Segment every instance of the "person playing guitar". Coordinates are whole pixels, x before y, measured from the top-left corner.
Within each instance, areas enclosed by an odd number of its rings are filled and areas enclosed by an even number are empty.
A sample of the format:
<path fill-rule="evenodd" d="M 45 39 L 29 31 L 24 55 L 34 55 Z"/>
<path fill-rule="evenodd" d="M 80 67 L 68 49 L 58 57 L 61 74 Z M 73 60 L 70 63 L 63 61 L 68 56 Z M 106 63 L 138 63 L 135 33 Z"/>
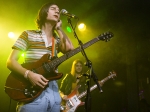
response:
<path fill-rule="evenodd" d="M 71 72 L 65 75 L 65 77 L 61 80 L 60 87 L 60 95 L 63 100 L 66 101 L 68 100 L 68 96 L 73 90 L 77 89 L 75 94 L 78 95 L 80 94 L 78 93 L 85 91 L 86 89 L 86 79 L 83 75 L 82 77 L 83 72 L 84 68 L 83 70 L 83 65 L 84 65 L 82 61 L 78 59 L 77 59 L 73 61 L 72 65 Z M 84 108 L 84 107 L 85 106 L 81 106 L 77 109 L 78 111 L 78 112 L 82 111 L 81 112 L 85 111 Z M 82 102 L 82 105 L 85 103 L 83 102 Z"/>
<path fill-rule="evenodd" d="M 40 9 L 36 20 L 37 26 L 40 30 L 27 30 L 22 33 L 12 47 L 12 51 L 8 59 L 7 64 L 7 68 L 12 71 L 15 75 L 10 75 L 9 80 L 13 76 L 15 77 L 12 79 L 19 79 L 23 81 L 22 83 L 18 82 L 20 83 L 16 86 L 20 86 L 20 87 L 16 87 L 10 86 L 16 83 L 16 81 L 10 82 L 7 81 L 6 84 L 5 89 L 6 93 L 8 93 L 13 90 L 15 91 L 9 96 L 13 96 L 13 95 L 18 98 L 19 94 L 14 94 L 14 92 L 20 92 L 24 93 L 23 95 L 27 96 L 27 99 L 34 97 L 34 91 L 31 93 L 27 92 L 27 91 L 26 87 L 23 91 L 19 88 L 22 87 L 23 83 L 28 85 L 32 84 L 32 87 L 43 88 L 43 90 L 41 94 L 37 97 L 31 101 L 27 102 L 22 100 L 23 101 L 20 100 L 17 106 L 17 112 L 58 112 L 60 111 L 60 107 L 61 99 L 58 90 L 58 86 L 55 80 L 50 81 L 45 77 L 43 76 L 42 72 L 46 71 L 50 77 L 51 76 L 53 75 L 50 73 L 49 65 L 46 66 L 46 62 L 47 64 L 51 60 L 53 56 L 57 56 L 58 51 L 65 53 L 69 51 L 74 49 L 74 48 L 70 40 L 63 31 L 61 27 L 62 21 L 58 18 L 60 18 L 60 11 L 59 6 L 53 3 L 46 3 Z M 25 52 L 25 63 L 32 63 L 31 66 L 25 67 L 26 66 L 21 66 L 19 62 L 18 61 L 20 57 L 22 52 Z M 44 67 L 38 67 L 38 66 L 42 65 Z M 37 68 L 38 69 L 34 69 L 34 67 Z M 57 68 L 56 70 L 53 71 L 57 71 Z M 38 72 L 40 71 L 41 73 Z M 15 99 L 18 100 L 20 99 Z"/>

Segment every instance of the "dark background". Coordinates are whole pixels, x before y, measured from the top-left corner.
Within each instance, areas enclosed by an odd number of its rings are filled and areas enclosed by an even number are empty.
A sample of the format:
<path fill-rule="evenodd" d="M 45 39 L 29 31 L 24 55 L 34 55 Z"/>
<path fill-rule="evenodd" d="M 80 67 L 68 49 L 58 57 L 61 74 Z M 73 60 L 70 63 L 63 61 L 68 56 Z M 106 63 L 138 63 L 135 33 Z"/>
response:
<path fill-rule="evenodd" d="M 150 0 L 79 0 L 81 1 L 73 0 L 75 1 L 67 0 L 51 0 L 52 1 L 58 3 L 61 9 L 63 8 L 79 17 L 79 23 L 83 22 L 86 24 L 87 28 L 85 32 L 81 32 L 76 29 L 76 32 L 78 36 L 83 43 L 87 42 L 92 39 L 105 32 L 110 31 L 115 35 L 109 42 L 98 42 L 86 49 L 85 51 L 89 59 L 93 63 L 93 68 L 99 80 L 101 80 L 106 77 L 107 77 L 109 72 L 113 70 L 118 74 L 115 80 L 110 79 L 102 87 L 104 93 L 99 93 L 98 89 L 95 89 L 91 94 L 92 100 L 91 104 L 92 112 L 139 112 L 141 109 L 141 112 L 145 112 L 144 110 L 146 106 L 145 101 L 150 105 L 150 87 L 149 83 L 150 73 L 150 27 L 149 29 L 150 23 L 150 16 L 149 12 L 150 8 Z M 10 105 L 10 112 L 15 112 L 16 101 L 11 100 L 11 105 L 10 103 L 10 99 L 4 91 L 4 87 L 6 79 L 10 71 L 6 67 L 6 61 L 9 54 L 11 50 L 14 40 L 8 38 L 7 33 L 11 31 L 15 32 L 17 36 L 23 31 L 29 29 L 36 29 L 34 22 L 38 11 L 41 6 L 45 3 L 49 2 L 50 0 L 46 0 L 39 1 L 35 0 L 19 0 L 13 1 L 9 0 L 0 1 L 0 46 L 1 50 L 0 56 L 1 60 L 0 67 L 1 72 L 0 85 L 0 112 L 8 112 Z M 59 71 L 65 74 L 70 72 L 72 61 L 77 58 L 82 59 L 85 63 L 85 59 L 80 52 L 74 56 L 67 60 L 59 66 Z M 68 25 L 66 16 L 62 16 L 61 18 L 63 22 L 62 26 L 67 34 L 69 36 L 75 47 L 78 47 L 78 42 L 74 37 L 73 33 L 68 33 L 66 29 Z M 146 100 L 141 100 L 142 97 Z"/>

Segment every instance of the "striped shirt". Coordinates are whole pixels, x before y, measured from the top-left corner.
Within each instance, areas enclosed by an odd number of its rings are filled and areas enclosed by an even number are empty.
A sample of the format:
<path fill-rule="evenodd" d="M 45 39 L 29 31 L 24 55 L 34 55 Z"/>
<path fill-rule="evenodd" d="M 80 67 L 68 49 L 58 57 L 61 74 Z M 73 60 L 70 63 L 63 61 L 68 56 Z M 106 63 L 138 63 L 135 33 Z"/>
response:
<path fill-rule="evenodd" d="M 12 47 L 12 49 L 16 49 L 21 51 L 25 53 L 24 59 L 25 61 L 25 63 L 31 62 L 35 62 L 39 60 L 44 54 L 50 54 L 50 58 L 51 60 L 52 47 L 52 43 L 48 44 L 48 42 L 45 34 L 44 31 L 38 30 L 26 30 L 28 31 L 24 31 L 19 37 L 15 43 Z M 55 50 L 56 54 L 54 55 L 57 55 L 58 49 L 59 39 L 56 35 L 55 33 L 55 38 L 56 42 L 55 40 L 56 52 Z"/>

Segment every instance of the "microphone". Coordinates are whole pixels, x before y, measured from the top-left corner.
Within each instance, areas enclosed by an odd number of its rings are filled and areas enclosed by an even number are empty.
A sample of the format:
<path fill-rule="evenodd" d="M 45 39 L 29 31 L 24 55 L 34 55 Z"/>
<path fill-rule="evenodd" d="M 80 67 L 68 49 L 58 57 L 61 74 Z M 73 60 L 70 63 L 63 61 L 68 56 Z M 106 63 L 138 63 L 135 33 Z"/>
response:
<path fill-rule="evenodd" d="M 74 19 L 79 18 L 73 14 L 68 13 L 68 11 L 64 9 L 63 8 L 60 12 L 60 14 L 66 15 L 67 17 L 72 18 L 76 18 Z"/>

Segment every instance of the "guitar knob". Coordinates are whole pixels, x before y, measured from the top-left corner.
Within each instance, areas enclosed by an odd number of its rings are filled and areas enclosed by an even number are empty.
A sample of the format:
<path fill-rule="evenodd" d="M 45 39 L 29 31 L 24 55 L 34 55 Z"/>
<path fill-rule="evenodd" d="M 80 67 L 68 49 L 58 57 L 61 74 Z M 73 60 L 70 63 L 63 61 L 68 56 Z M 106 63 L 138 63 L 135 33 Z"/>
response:
<path fill-rule="evenodd" d="M 64 108 L 61 104 L 60 110 L 64 110 Z"/>
<path fill-rule="evenodd" d="M 25 96 L 29 97 L 30 96 L 31 96 L 29 92 L 25 92 L 25 94 L 24 92 Z"/>
<path fill-rule="evenodd" d="M 28 92 L 28 89 L 24 89 L 24 92 Z"/>
<path fill-rule="evenodd" d="M 33 90 L 32 92 L 34 95 L 37 94 L 37 91 Z"/>
<path fill-rule="evenodd" d="M 25 91 L 24 92 L 25 96 L 30 97 L 32 96 L 29 90 L 27 88 L 23 90 Z"/>

